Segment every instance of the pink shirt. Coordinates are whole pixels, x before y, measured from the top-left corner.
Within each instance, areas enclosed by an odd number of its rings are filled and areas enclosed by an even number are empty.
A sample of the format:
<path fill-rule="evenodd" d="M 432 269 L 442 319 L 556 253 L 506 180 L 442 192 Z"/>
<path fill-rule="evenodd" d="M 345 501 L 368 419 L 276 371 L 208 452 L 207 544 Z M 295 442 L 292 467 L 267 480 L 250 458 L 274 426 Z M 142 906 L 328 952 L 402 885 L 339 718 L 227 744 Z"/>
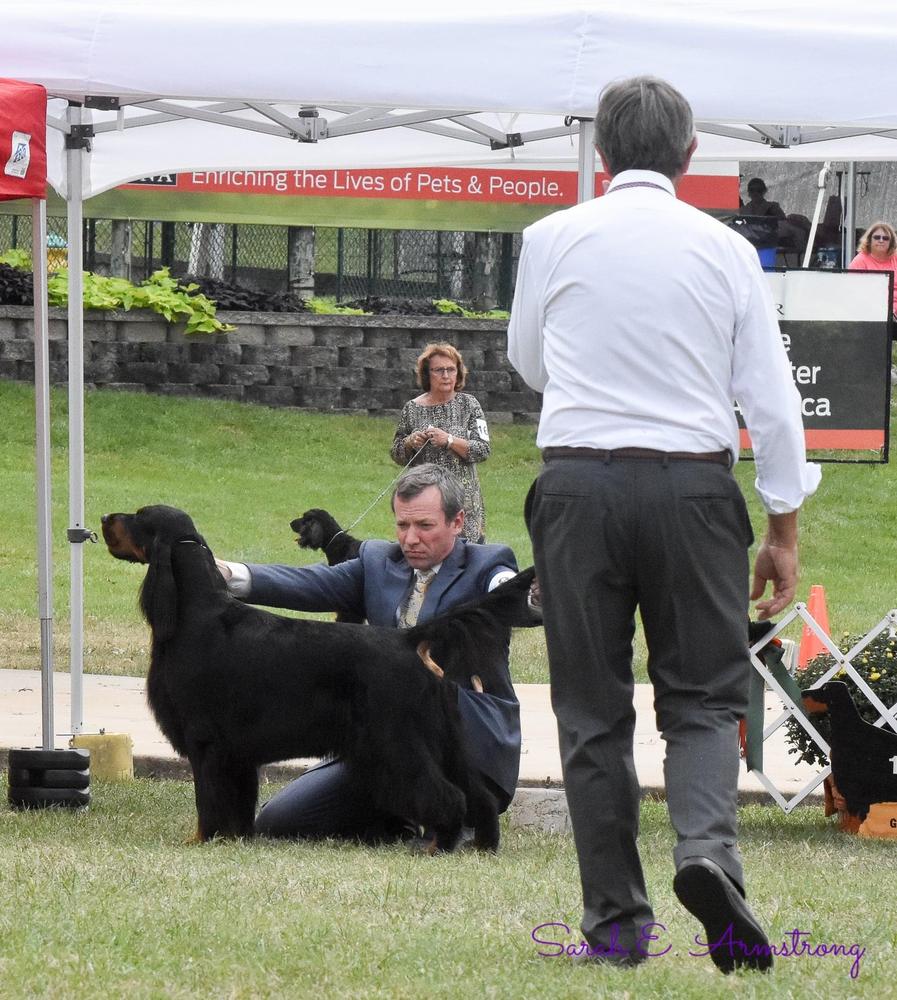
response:
<path fill-rule="evenodd" d="M 853 259 L 848 266 L 848 270 L 882 271 L 891 271 L 895 273 L 893 292 L 892 312 L 897 314 L 897 253 L 885 259 L 881 260 L 868 253 L 860 252 Z"/>

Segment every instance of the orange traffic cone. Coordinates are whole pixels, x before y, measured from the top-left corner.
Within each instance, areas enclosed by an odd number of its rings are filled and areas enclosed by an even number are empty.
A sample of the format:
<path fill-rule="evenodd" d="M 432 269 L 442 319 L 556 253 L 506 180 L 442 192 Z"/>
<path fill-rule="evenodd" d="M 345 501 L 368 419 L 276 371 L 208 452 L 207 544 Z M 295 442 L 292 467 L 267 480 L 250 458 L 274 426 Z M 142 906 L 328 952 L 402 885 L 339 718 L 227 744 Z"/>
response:
<path fill-rule="evenodd" d="M 807 609 L 809 613 L 824 632 L 830 636 L 830 629 L 824 587 L 820 585 L 812 585 L 807 603 Z M 827 648 L 809 626 L 805 624 L 803 628 L 798 654 L 798 668 L 803 669 L 809 661 L 821 653 L 826 652 Z"/>

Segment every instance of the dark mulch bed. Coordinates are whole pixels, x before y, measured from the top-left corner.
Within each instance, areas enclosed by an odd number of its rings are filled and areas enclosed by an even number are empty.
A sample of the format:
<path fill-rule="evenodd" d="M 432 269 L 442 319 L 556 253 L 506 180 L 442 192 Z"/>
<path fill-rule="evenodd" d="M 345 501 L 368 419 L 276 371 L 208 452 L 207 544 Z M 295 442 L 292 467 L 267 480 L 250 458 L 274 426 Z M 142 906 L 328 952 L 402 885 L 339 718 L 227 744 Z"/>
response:
<path fill-rule="evenodd" d="M 29 271 L 25 271 L 0 263 L 0 305 L 33 305 L 33 274 Z"/>
<path fill-rule="evenodd" d="M 211 299 L 217 304 L 218 309 L 227 310 L 262 312 L 307 312 L 308 307 L 305 301 L 289 293 L 274 293 L 258 291 L 212 278 L 186 275 L 177 279 L 181 285 L 197 284 L 199 292 Z"/>
<path fill-rule="evenodd" d="M 357 308 L 376 315 L 389 314 L 396 314 L 416 316 L 437 316 L 443 314 L 434 304 L 431 300 L 421 299 L 409 299 L 383 298 L 374 296 L 342 303 L 339 304 L 353 308 Z"/>

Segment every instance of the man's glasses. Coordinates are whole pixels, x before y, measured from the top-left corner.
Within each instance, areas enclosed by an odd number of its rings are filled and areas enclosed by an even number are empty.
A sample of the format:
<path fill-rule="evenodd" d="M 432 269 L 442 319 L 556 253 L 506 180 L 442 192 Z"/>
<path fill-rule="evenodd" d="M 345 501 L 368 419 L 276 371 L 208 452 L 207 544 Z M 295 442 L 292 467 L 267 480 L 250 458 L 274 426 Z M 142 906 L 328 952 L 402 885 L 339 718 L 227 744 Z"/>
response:
<path fill-rule="evenodd" d="M 430 369 L 431 374 L 434 374 L 438 376 L 449 376 L 454 375 L 458 372 L 456 367 L 441 367 Z"/>
<path fill-rule="evenodd" d="M 871 238 L 872 240 L 890 242 L 890 236 L 883 234 L 874 234 Z"/>

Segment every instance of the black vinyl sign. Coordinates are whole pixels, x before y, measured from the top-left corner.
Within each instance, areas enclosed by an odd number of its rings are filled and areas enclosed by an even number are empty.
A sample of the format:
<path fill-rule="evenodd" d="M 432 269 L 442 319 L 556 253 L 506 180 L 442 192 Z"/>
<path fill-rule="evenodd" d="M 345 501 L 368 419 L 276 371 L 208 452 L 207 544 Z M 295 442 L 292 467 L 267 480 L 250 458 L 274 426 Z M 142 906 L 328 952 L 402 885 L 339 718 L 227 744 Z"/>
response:
<path fill-rule="evenodd" d="M 770 272 L 769 277 L 780 321 L 781 334 L 791 364 L 792 376 L 801 396 L 807 450 L 880 451 L 881 460 L 887 461 L 890 391 L 891 349 L 891 274 L 884 272 L 817 271 Z M 739 413 L 742 447 L 750 447 L 750 440 Z"/>

